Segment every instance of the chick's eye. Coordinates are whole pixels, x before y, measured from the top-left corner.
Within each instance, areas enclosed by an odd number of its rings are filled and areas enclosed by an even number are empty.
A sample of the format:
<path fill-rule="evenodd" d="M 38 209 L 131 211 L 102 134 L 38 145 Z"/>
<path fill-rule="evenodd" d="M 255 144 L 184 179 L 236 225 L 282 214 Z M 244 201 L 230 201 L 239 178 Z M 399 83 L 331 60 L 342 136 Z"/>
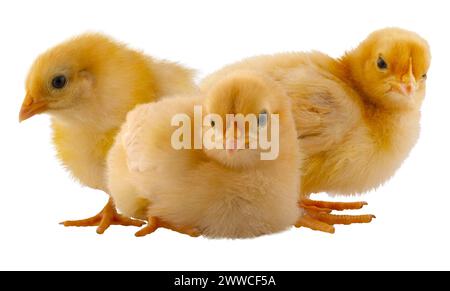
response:
<path fill-rule="evenodd" d="M 52 83 L 53 88 L 57 89 L 61 89 L 64 88 L 67 82 L 66 77 L 62 75 L 60 75 L 53 78 Z"/>
<path fill-rule="evenodd" d="M 260 112 L 258 120 L 258 126 L 260 126 L 261 127 L 266 125 L 267 123 L 268 118 L 268 114 L 266 110 L 264 110 Z"/>
<path fill-rule="evenodd" d="M 215 122 L 213 119 L 211 122 L 211 127 L 215 127 Z"/>
<path fill-rule="evenodd" d="M 377 65 L 379 69 L 384 70 L 386 70 L 388 67 L 388 65 L 386 61 L 380 56 L 377 61 Z"/>
<path fill-rule="evenodd" d="M 427 73 L 426 73 L 422 75 L 422 79 L 425 80 L 427 79 Z"/>

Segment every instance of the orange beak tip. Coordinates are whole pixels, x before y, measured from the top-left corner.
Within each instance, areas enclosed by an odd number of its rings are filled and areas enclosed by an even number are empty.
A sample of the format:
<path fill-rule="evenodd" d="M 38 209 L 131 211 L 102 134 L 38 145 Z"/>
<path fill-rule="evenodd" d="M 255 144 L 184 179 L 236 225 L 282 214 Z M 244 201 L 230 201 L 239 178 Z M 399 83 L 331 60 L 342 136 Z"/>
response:
<path fill-rule="evenodd" d="M 19 117 L 19 123 L 20 123 L 32 117 L 45 111 L 48 107 L 48 103 L 46 102 L 32 102 L 30 103 L 29 101 L 25 100 L 20 110 Z"/>
<path fill-rule="evenodd" d="M 19 114 L 19 118 L 18 119 L 19 123 L 21 123 L 27 119 L 23 110 L 21 109 Z"/>
<path fill-rule="evenodd" d="M 32 116 L 29 110 L 26 110 L 26 108 L 22 107 L 19 114 L 19 123 L 21 123 L 26 120 L 32 117 Z"/>

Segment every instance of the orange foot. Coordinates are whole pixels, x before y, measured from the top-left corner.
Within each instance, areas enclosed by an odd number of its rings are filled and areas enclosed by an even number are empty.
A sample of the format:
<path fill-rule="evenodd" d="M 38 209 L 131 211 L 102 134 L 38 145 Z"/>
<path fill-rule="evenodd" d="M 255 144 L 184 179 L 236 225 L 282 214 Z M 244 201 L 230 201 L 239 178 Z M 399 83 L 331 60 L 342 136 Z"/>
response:
<path fill-rule="evenodd" d="M 149 217 L 148 220 L 148 224 L 135 234 L 138 237 L 142 237 L 152 233 L 155 231 L 159 228 L 165 228 L 184 234 L 188 235 L 192 237 L 197 237 L 201 235 L 201 233 L 196 229 L 195 228 L 191 228 L 177 227 L 165 222 L 158 218 L 154 217 Z"/>
<path fill-rule="evenodd" d="M 334 210 L 338 211 L 347 210 L 353 210 L 360 209 L 368 203 L 364 202 L 335 202 L 315 201 L 308 199 L 303 199 L 299 204 L 305 211 L 305 215 L 298 220 L 295 226 L 298 227 L 306 227 L 315 230 L 330 233 L 334 233 L 335 229 L 333 225 L 338 224 L 348 225 L 356 223 L 369 223 L 376 217 L 373 215 L 335 215 L 330 213 Z"/>
<path fill-rule="evenodd" d="M 98 226 L 96 231 L 98 234 L 102 234 L 112 225 L 133 226 L 140 227 L 144 225 L 145 223 L 141 221 L 132 219 L 119 214 L 116 209 L 111 198 L 101 212 L 94 216 L 90 218 L 82 220 L 71 221 L 67 221 L 60 223 L 67 227 L 79 227 Z"/>

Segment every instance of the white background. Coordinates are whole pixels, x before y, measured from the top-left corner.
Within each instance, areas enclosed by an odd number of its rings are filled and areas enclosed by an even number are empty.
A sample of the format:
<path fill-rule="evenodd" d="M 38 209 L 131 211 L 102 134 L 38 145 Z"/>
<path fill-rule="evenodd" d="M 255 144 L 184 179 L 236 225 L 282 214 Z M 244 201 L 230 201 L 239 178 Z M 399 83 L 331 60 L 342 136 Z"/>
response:
<path fill-rule="evenodd" d="M 380 1 L 254 1 L 126 1 L 0 1 L 0 269 L 75 269 L 222 270 L 399 269 L 450 269 L 450 246 L 449 134 L 450 114 L 449 78 L 450 62 L 448 1 Z M 18 114 L 24 94 L 24 78 L 34 58 L 45 49 L 73 35 L 87 31 L 105 32 L 154 56 L 174 60 L 198 70 L 200 78 L 228 63 L 257 54 L 318 49 L 335 57 L 355 46 L 372 31 L 387 26 L 398 26 L 416 31 L 430 41 L 433 57 L 429 78 L 426 101 L 423 107 L 422 134 L 418 144 L 395 177 L 384 186 L 364 197 L 370 204 L 365 211 L 376 214 L 378 218 L 370 225 L 338 226 L 335 236 L 302 229 L 293 229 L 284 233 L 251 240 L 224 240 L 192 239 L 164 229 L 140 240 L 134 237 L 135 228 L 113 227 L 102 236 L 96 235 L 95 228 L 71 229 L 58 225 L 58 221 L 88 217 L 98 212 L 107 200 L 105 194 L 81 186 L 72 180 L 57 161 L 50 140 L 49 118 L 43 114 L 19 125 Z"/>

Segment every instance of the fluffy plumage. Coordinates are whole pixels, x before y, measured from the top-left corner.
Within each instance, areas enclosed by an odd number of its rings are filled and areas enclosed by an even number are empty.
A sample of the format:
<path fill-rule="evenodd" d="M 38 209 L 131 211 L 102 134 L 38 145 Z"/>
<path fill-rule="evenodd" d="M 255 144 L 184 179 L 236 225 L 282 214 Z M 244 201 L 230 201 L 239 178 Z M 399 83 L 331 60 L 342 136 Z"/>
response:
<path fill-rule="evenodd" d="M 156 103 L 141 105 L 129 113 L 127 118 L 109 155 L 108 164 L 108 178 L 111 194 L 118 208 L 126 215 L 143 219 L 149 217 L 149 227 L 138 235 L 152 233 L 159 225 L 190 234 L 201 234 L 212 237 L 245 238 L 281 231 L 293 225 L 302 213 L 297 205 L 299 181 L 300 155 L 289 101 L 282 91 L 273 81 L 248 72 L 241 72 L 225 77 L 209 89 L 205 98 L 197 96 L 189 98 L 179 97 L 165 99 Z M 215 113 L 225 118 L 225 114 L 258 114 L 264 109 L 270 114 L 277 113 L 280 117 L 280 151 L 277 160 L 260 161 L 260 149 L 243 149 L 230 154 L 224 149 L 187 149 L 175 150 L 171 144 L 171 136 L 175 129 L 171 124 L 172 117 L 176 114 L 183 113 L 188 115 L 193 123 L 194 104 L 203 106 L 204 114 Z"/>
<path fill-rule="evenodd" d="M 158 100 L 161 96 L 183 92 L 193 92 L 195 88 L 192 79 L 192 72 L 176 64 L 164 61 L 158 61 L 100 34 L 84 34 L 58 45 L 39 56 L 31 67 L 26 83 L 27 94 L 20 113 L 21 121 L 39 113 L 48 113 L 52 116 L 53 140 L 59 158 L 67 169 L 84 185 L 108 192 L 105 180 L 106 157 L 120 126 L 125 120 L 126 114 L 138 104 Z M 84 221 L 78 224 L 69 222 L 65 225 L 83 226 L 100 224 L 98 232 L 103 232 L 109 224 L 118 221 L 108 221 L 101 215 L 90 221 Z M 110 204 L 108 210 L 115 213 Z"/>
<path fill-rule="evenodd" d="M 344 195 L 358 194 L 374 188 L 388 180 L 400 166 L 418 139 L 419 133 L 420 108 L 425 94 L 426 78 L 430 63 L 430 51 L 427 42 L 416 33 L 396 28 L 389 28 L 374 32 L 356 48 L 346 53 L 342 58 L 334 59 L 320 52 L 306 53 L 291 53 L 254 57 L 229 66 L 211 75 L 204 80 L 201 87 L 206 90 L 223 76 L 235 70 L 252 69 L 265 74 L 274 80 L 284 88 L 291 99 L 298 136 L 305 159 L 302 169 L 302 198 L 308 206 L 329 208 L 337 210 L 344 208 L 359 208 L 365 205 L 325 204 L 307 199 L 310 194 L 320 192 Z"/>

